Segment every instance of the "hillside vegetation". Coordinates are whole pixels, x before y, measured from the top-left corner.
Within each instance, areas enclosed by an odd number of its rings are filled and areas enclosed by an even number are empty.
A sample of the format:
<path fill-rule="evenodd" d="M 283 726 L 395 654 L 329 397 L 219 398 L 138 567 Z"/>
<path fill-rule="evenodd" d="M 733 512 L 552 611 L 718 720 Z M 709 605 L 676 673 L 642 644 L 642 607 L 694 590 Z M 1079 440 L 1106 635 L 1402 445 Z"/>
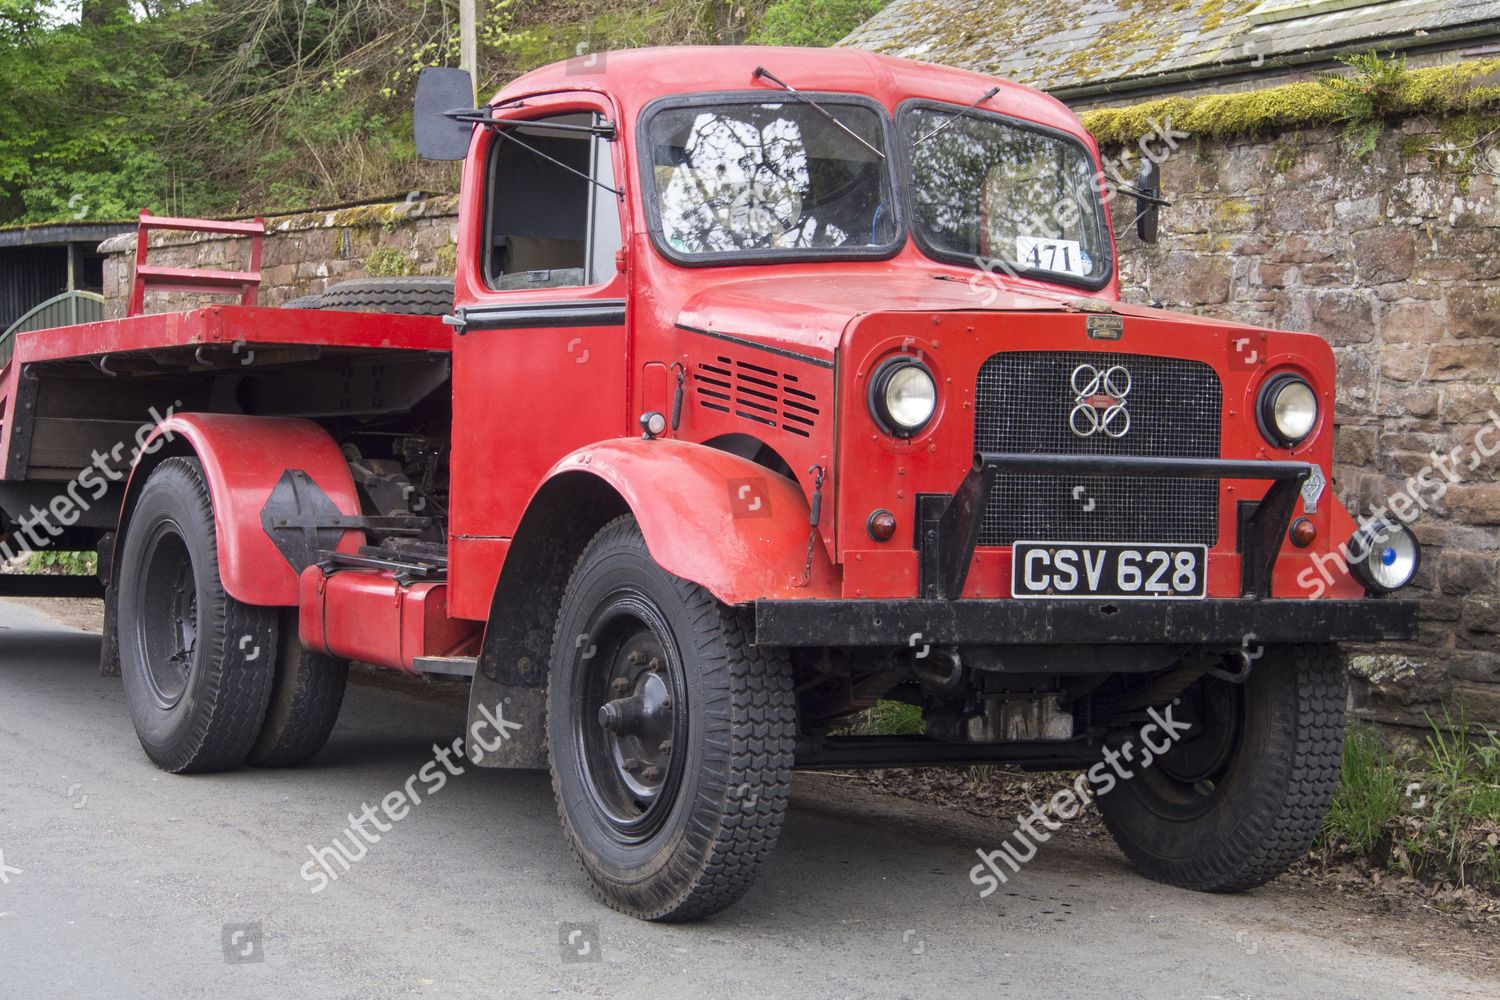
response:
<path fill-rule="evenodd" d="M 412 149 L 409 108 L 416 74 L 427 65 L 457 65 L 458 9 L 452 0 L 87 0 L 77 7 L 43 0 L 0 0 L 0 225 L 57 220 L 130 218 L 141 207 L 193 216 L 264 212 L 455 188 L 456 174 L 452 165 L 420 164 Z M 883 5 L 884 0 L 575 0 L 480 0 L 480 93 L 489 93 L 522 71 L 578 53 L 647 45 L 755 42 L 806 45 L 830 45 Z"/>

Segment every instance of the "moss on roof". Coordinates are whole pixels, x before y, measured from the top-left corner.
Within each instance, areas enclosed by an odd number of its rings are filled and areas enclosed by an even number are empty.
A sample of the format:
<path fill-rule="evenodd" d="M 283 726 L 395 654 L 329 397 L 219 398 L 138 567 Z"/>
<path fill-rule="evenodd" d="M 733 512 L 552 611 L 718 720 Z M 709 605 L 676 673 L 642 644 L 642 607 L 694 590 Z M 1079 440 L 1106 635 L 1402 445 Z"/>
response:
<path fill-rule="evenodd" d="M 1345 119 L 1345 107 L 1336 93 L 1317 82 L 1302 82 L 1247 92 L 1187 98 L 1164 98 L 1124 107 L 1098 109 L 1081 114 L 1083 123 L 1102 145 L 1128 143 L 1156 132 L 1159 125 L 1170 121 L 1173 128 L 1198 136 L 1219 138 L 1333 125 Z M 1408 71 L 1383 109 L 1386 115 L 1500 113 L 1500 59 L 1489 59 Z"/>
<path fill-rule="evenodd" d="M 843 40 L 845 45 L 979 71 L 1054 92 L 1130 80 L 1147 80 L 1198 71 L 1193 80 L 1220 70 L 1269 71 L 1314 50 L 1349 52 L 1378 48 L 1399 51 L 1448 35 L 1490 39 L 1500 12 L 1500 0 L 1405 0 L 1401 3 L 1309 5 L 1292 17 L 1266 18 L 1267 8 L 1288 6 L 1277 0 L 1048 0 L 894 0 Z"/>

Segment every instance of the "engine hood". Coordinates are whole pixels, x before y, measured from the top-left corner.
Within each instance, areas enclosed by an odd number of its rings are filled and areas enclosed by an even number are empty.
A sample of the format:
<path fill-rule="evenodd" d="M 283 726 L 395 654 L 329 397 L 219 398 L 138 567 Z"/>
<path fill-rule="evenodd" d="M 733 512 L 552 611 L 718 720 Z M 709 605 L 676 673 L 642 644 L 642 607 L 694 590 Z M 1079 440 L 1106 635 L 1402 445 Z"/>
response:
<path fill-rule="evenodd" d="M 1182 314 L 1093 298 L 1076 291 L 1032 287 L 1016 288 L 978 272 L 953 274 L 947 272 L 911 271 L 876 273 L 867 271 L 761 276 L 725 282 L 697 292 L 684 303 L 675 320 L 679 327 L 746 339 L 831 360 L 850 322 L 864 315 L 880 312 L 1085 312 L 1106 311 L 1191 325 L 1231 325 Z"/>
<path fill-rule="evenodd" d="M 995 286 L 983 273 L 975 272 L 972 288 L 968 277 L 940 278 L 932 271 L 914 273 L 827 273 L 765 276 L 726 282 L 696 293 L 681 307 L 675 322 L 682 327 L 744 338 L 831 359 L 850 321 L 873 312 L 983 311 L 987 312 L 1062 311 L 1080 299 L 1079 293 L 1008 289 Z"/>

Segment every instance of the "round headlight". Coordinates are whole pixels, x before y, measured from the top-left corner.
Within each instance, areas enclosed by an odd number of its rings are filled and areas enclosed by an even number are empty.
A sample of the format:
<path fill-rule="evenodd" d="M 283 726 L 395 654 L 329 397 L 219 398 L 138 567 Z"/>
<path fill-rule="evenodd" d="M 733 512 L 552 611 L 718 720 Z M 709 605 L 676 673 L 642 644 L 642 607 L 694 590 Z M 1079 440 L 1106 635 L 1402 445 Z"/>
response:
<path fill-rule="evenodd" d="M 1362 529 L 1350 543 L 1351 569 L 1368 590 L 1378 593 L 1387 593 L 1404 587 L 1413 579 L 1420 565 L 1420 546 L 1412 532 L 1404 526 L 1377 522 Z"/>
<path fill-rule="evenodd" d="M 870 407 L 876 423 L 889 434 L 907 438 L 920 431 L 932 418 L 936 408 L 936 384 L 931 372 L 918 359 L 902 356 L 885 361 L 875 372 L 871 382 Z"/>
<path fill-rule="evenodd" d="M 1262 431 L 1272 443 L 1285 447 L 1291 447 L 1306 439 L 1316 426 L 1319 413 L 1316 393 L 1306 381 L 1297 375 L 1283 374 L 1270 379 L 1262 389 L 1259 408 L 1259 414 Z"/>

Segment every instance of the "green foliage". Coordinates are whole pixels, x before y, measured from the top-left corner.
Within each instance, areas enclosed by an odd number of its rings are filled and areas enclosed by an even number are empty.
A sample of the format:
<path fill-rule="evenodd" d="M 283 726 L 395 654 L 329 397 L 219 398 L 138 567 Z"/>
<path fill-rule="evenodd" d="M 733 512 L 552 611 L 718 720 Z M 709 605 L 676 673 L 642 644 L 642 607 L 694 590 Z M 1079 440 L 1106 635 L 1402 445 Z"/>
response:
<path fill-rule="evenodd" d="M 1346 124 L 1356 101 L 1321 82 L 1304 82 L 1238 93 L 1205 95 L 1197 98 L 1169 97 L 1127 106 L 1096 109 L 1081 114 L 1082 122 L 1102 145 L 1122 145 L 1154 133 L 1162 123 L 1170 122 L 1174 128 L 1198 137 L 1219 138 Z M 1373 80 L 1349 85 L 1371 89 L 1366 98 L 1385 115 L 1429 114 L 1443 116 L 1470 114 L 1493 116 L 1500 107 L 1500 86 L 1494 83 L 1500 73 L 1500 59 L 1478 59 L 1402 72 L 1391 90 L 1388 70 L 1378 70 Z"/>
<path fill-rule="evenodd" d="M 1320 837 L 1323 850 L 1346 851 L 1367 861 L 1373 867 L 1466 885 L 1500 889 L 1500 736 L 1493 731 L 1475 733 L 1446 715 L 1441 722 L 1432 719 L 1424 747 L 1403 760 L 1368 727 L 1352 727 L 1347 735 L 1343 752 L 1341 782 Z"/>
<path fill-rule="evenodd" d="M 1427 797 L 1427 821 L 1408 833 L 1397 849 L 1416 873 L 1448 872 L 1462 884 L 1487 884 L 1500 887 L 1500 787 L 1500 734 L 1490 730 L 1478 737 L 1446 715 L 1441 723 L 1432 719 L 1426 749 L 1419 759 L 1420 792 Z"/>
<path fill-rule="evenodd" d="M 1363 158 L 1373 152 L 1384 127 L 1384 119 L 1396 110 L 1407 71 L 1405 58 L 1392 59 L 1382 58 L 1377 52 L 1340 56 L 1340 61 L 1355 71 L 1348 74 L 1329 74 L 1319 81 L 1334 97 L 1336 112 L 1335 121 L 1343 124 L 1342 136 L 1346 146 L 1356 158 Z"/>
<path fill-rule="evenodd" d="M 20 0 L 4 0 L 0 46 L 0 222 L 82 218 L 122 218 L 133 214 L 160 192 L 167 175 L 156 124 L 142 120 L 142 109 L 179 106 L 188 98 L 182 87 L 163 72 L 162 64 L 143 49 L 171 41 L 154 23 L 45 26 L 48 5 Z M 131 72 L 119 72 L 121 62 L 132 62 Z"/>
<path fill-rule="evenodd" d="M 924 735 L 925 723 L 919 706 L 888 700 L 880 700 L 871 708 L 859 714 L 850 730 L 859 735 L 892 736 Z"/>
<path fill-rule="evenodd" d="M 365 261 L 365 272 L 372 277 L 396 277 L 412 275 L 416 270 L 416 264 L 403 252 L 395 248 L 383 247 L 372 251 Z"/>
<path fill-rule="evenodd" d="M 1390 836 L 1389 827 L 1401 809 L 1401 772 L 1377 733 L 1367 726 L 1352 726 L 1347 733 L 1342 752 L 1341 781 L 1324 824 L 1324 838 L 1347 846 L 1358 855 L 1369 856 L 1380 850 L 1389 852 Z"/>
<path fill-rule="evenodd" d="M 22 572 L 38 575 L 86 575 L 91 576 L 97 574 L 97 554 L 90 552 L 44 550 L 31 553 L 27 558 Z"/>
<path fill-rule="evenodd" d="M 889 0 L 777 0 L 767 7 L 759 25 L 752 34 L 752 40 L 759 44 L 826 47 L 834 45 L 866 20 L 886 6 Z"/>
<path fill-rule="evenodd" d="M 78 23 L 62 23 L 56 0 L 0 0 L 0 225 L 74 219 L 130 219 L 141 207 L 183 215 L 267 213 L 404 195 L 407 191 L 456 191 L 457 167 L 417 161 L 411 138 L 410 101 L 417 76 L 424 67 L 458 63 L 458 25 L 455 5 L 417 0 L 92 0 Z M 578 0 L 490 0 L 480 8 L 478 90 L 484 96 L 528 69 L 585 53 L 650 45 L 759 41 L 829 45 L 883 5 L 882 0 Z"/>

